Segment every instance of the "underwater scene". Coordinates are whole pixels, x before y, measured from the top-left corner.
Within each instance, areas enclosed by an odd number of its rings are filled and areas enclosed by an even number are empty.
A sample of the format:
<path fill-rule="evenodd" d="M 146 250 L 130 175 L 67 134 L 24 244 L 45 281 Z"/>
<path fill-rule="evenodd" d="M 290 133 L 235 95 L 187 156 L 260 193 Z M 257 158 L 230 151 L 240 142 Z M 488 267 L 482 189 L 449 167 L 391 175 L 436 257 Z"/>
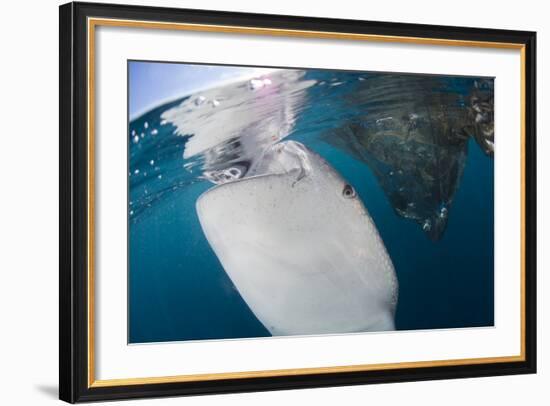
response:
<path fill-rule="evenodd" d="M 173 341 L 373 332 L 377 331 L 485 327 L 494 326 L 494 78 L 316 69 L 246 67 L 141 61 L 128 61 L 128 342 L 132 344 Z"/>

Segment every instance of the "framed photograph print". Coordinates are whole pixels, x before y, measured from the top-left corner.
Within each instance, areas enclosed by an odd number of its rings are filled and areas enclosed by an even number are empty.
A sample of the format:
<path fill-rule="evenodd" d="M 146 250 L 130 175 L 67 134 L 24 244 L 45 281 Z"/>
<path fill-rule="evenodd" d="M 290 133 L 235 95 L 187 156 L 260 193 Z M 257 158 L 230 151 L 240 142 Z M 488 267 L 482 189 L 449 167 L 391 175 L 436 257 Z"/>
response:
<path fill-rule="evenodd" d="M 531 32 L 82 3 L 68 3 L 60 8 L 60 398 L 69 402 L 267 390 L 529 373 L 536 372 L 536 310 L 535 33 Z"/>

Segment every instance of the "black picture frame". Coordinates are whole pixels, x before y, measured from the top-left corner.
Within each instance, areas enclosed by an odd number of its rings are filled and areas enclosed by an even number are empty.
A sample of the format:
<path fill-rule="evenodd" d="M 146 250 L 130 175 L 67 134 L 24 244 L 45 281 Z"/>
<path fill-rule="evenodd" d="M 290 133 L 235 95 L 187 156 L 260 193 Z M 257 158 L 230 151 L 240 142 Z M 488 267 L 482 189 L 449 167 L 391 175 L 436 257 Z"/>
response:
<path fill-rule="evenodd" d="M 241 392 L 441 379 L 535 373 L 536 369 L 536 32 L 332 19 L 134 6 L 85 3 L 70 3 L 60 6 L 60 32 L 59 36 L 60 62 L 60 162 L 60 204 L 59 333 L 59 398 L 68 402 L 77 402 L 152 397 Z M 264 28 L 279 30 L 292 30 L 461 41 L 517 44 L 524 53 L 524 157 L 524 253 L 523 257 L 524 277 L 524 356 L 522 360 L 510 362 L 494 362 L 330 373 L 208 380 L 200 381 L 148 383 L 111 386 L 92 386 L 89 379 L 89 289 L 87 269 L 89 263 L 88 248 L 88 206 L 90 202 L 87 169 L 88 86 L 87 21 L 89 17 Z"/>

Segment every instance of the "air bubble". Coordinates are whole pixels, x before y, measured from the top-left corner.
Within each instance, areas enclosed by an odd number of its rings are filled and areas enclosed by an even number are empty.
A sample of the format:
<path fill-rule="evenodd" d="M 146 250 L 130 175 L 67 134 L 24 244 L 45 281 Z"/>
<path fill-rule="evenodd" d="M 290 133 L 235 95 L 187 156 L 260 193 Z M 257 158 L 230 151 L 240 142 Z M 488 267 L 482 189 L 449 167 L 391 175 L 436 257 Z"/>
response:
<path fill-rule="evenodd" d="M 272 82 L 269 78 L 266 78 L 262 79 L 251 79 L 249 82 L 249 89 L 252 90 L 257 90 L 270 85 L 272 84 Z"/>
<path fill-rule="evenodd" d="M 422 229 L 425 231 L 430 231 L 432 226 L 430 220 L 425 220 L 425 221 L 422 226 Z"/>
<path fill-rule="evenodd" d="M 199 106 L 203 104 L 206 100 L 207 99 L 203 96 L 198 96 L 200 97 L 196 98 L 194 102 L 196 106 Z"/>
<path fill-rule="evenodd" d="M 251 79 L 249 82 L 249 87 L 251 90 L 255 90 L 260 88 L 263 87 L 263 81 L 256 79 Z"/>

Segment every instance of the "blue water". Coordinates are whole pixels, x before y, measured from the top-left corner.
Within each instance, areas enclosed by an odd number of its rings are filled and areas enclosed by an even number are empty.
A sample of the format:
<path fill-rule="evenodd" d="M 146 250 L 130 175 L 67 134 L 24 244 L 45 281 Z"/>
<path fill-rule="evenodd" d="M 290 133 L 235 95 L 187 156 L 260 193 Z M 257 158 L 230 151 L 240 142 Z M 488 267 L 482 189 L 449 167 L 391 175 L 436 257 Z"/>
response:
<path fill-rule="evenodd" d="M 213 186 L 211 174 L 243 161 L 245 169 L 265 145 L 283 140 L 297 140 L 322 156 L 355 188 L 375 222 L 394 265 L 399 283 L 399 298 L 395 321 L 398 330 L 491 326 L 494 322 L 494 276 L 493 269 L 494 217 L 494 161 L 470 123 L 472 94 L 477 96 L 483 79 L 472 78 L 407 76 L 398 80 L 382 74 L 321 71 L 312 70 L 295 74 L 275 73 L 257 90 L 250 82 L 185 97 L 156 108 L 129 123 L 129 311 L 128 342 L 136 343 L 188 340 L 260 337 L 271 335 L 251 312 L 226 274 L 204 237 L 195 210 L 195 203 L 199 195 Z M 367 146 L 364 157 L 342 143 L 350 138 L 335 139 L 349 123 L 367 128 L 356 137 L 398 137 L 400 145 L 424 145 L 428 128 L 449 134 L 467 134 L 456 154 L 443 156 L 446 163 L 454 156 L 460 169 L 452 182 L 438 180 L 437 172 L 426 173 L 423 185 L 440 185 L 410 192 L 402 190 L 402 181 L 395 190 L 382 187 L 385 176 L 394 176 L 392 168 L 422 167 L 422 159 L 432 159 L 437 148 L 447 148 L 448 141 L 433 138 L 425 155 L 418 155 L 412 167 L 395 163 L 396 156 Z M 440 207 L 445 207 L 445 220 L 437 234 L 430 233 L 430 224 L 440 213 Z M 218 136 L 215 143 L 202 150 L 192 143 L 211 134 Z M 410 200 L 407 211 L 400 210 L 389 196 L 393 193 Z M 251 150 L 241 146 L 249 144 L 247 136 L 257 141 Z M 404 127 L 414 135 L 403 138 Z M 445 163 L 436 162 L 435 168 L 446 168 Z M 387 173 L 376 172 L 375 168 L 387 168 Z"/>

